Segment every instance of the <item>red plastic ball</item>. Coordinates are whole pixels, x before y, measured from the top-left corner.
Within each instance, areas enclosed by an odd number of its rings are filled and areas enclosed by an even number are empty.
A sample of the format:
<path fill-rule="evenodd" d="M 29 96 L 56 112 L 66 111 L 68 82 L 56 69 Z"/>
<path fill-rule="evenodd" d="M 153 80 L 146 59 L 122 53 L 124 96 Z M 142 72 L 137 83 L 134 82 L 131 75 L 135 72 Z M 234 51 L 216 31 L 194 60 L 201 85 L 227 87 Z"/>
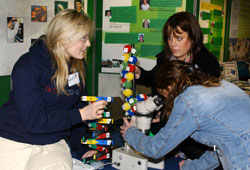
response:
<path fill-rule="evenodd" d="M 125 45 L 123 48 L 123 52 L 126 53 L 130 53 L 131 52 L 131 48 L 133 48 L 129 45 Z"/>

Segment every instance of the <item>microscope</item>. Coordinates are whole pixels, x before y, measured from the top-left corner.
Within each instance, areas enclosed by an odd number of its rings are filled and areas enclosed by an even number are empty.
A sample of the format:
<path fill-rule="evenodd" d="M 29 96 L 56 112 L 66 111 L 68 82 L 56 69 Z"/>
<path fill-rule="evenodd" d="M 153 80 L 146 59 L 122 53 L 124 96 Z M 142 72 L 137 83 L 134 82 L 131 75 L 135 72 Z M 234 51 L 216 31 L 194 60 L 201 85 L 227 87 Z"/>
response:
<path fill-rule="evenodd" d="M 113 150 L 112 153 L 112 166 L 115 168 L 123 170 L 146 170 L 149 168 L 164 169 L 164 157 L 160 159 L 154 159 L 146 157 L 143 155 L 137 152 L 131 147 L 126 143 L 125 142 L 125 146 Z M 153 113 L 153 112 L 157 111 L 161 110 L 160 109 L 163 105 L 163 101 L 160 97 L 156 96 L 152 97 L 148 97 L 145 101 L 141 101 L 136 103 L 136 114 L 133 116 L 131 118 L 136 127 L 141 130 L 144 134 L 150 129 Z"/>

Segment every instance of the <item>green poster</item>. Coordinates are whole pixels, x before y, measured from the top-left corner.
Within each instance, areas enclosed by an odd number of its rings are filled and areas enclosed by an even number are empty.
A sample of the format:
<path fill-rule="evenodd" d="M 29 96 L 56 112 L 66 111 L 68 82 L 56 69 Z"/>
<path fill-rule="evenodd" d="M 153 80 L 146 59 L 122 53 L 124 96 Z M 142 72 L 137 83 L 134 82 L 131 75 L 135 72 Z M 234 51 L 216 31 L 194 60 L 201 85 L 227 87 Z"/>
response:
<path fill-rule="evenodd" d="M 162 30 L 165 23 L 170 16 L 177 12 L 186 10 L 186 0 L 147 0 L 147 4 L 142 0 L 103 0 L 103 22 L 102 29 L 103 33 L 102 56 L 102 63 L 107 63 L 110 62 L 119 60 L 122 52 L 122 47 L 127 44 L 132 45 L 137 51 L 136 56 L 143 60 L 150 59 L 154 59 L 157 54 L 163 50 L 164 46 L 162 35 Z M 116 72 L 114 71 L 120 72 L 120 70 L 115 68 L 111 67 L 111 63 L 108 68 L 106 64 L 102 68 L 102 72 Z"/>
<path fill-rule="evenodd" d="M 241 0 L 240 3 L 239 19 L 238 34 L 238 38 L 250 38 L 250 14 L 249 16 L 250 12 L 250 1 L 245 1 Z"/>
<path fill-rule="evenodd" d="M 225 0 L 209 0 L 211 1 L 204 0 L 200 0 L 200 12 L 199 21 L 204 37 L 204 42 L 205 46 L 210 52 L 214 54 L 219 61 L 223 60 L 224 45 L 225 21 Z"/>

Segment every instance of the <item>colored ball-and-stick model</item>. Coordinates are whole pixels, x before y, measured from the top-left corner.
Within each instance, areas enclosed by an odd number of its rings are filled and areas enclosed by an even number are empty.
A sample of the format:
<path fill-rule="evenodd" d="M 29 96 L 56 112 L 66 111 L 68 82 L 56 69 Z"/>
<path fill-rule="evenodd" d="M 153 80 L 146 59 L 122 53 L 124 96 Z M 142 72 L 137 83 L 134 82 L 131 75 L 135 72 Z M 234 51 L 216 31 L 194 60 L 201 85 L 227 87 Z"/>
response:
<path fill-rule="evenodd" d="M 135 114 L 136 110 L 136 102 L 139 101 L 143 101 L 147 99 L 147 95 L 143 94 L 138 94 L 136 97 L 133 93 L 132 86 L 134 78 L 134 74 L 136 67 L 135 65 L 137 62 L 138 61 L 136 55 L 135 57 L 136 51 L 136 49 L 131 47 L 130 45 L 125 45 L 123 48 L 123 52 L 125 53 L 121 56 L 121 60 L 123 61 L 120 66 L 121 70 L 121 78 L 122 88 L 122 92 L 126 100 L 122 106 L 122 108 L 125 112 L 125 115 L 128 116 L 132 116 Z"/>

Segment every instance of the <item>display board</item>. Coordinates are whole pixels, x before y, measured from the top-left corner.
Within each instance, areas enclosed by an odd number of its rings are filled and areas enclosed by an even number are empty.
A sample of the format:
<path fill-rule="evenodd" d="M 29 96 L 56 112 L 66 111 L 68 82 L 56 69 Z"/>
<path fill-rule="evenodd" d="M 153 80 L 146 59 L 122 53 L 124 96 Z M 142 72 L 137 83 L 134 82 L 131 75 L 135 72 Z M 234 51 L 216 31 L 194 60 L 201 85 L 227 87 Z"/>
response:
<path fill-rule="evenodd" d="M 249 63 L 250 63 L 250 14 L 249 16 L 250 10 L 250 1 L 240 0 L 232 0 L 231 7 L 231 16 L 229 41 L 228 56 L 225 60 L 226 61 L 243 61 Z"/>
<path fill-rule="evenodd" d="M 43 34 L 45 28 L 47 24 L 55 14 L 61 10 L 68 8 L 80 9 L 82 11 L 87 11 L 87 7 L 88 1 L 86 0 L 17 0 L 1 0 L 0 3 L 1 8 L 0 13 L 0 78 L 0 108 L 3 103 L 7 102 L 9 97 L 9 92 L 11 88 L 11 80 L 10 75 L 13 67 L 15 63 L 21 55 L 27 52 L 33 41 Z M 17 32 L 12 36 L 11 35 L 12 30 Z M 8 24 L 11 18 L 14 21 L 10 24 Z M 19 28 L 16 30 L 15 26 Z M 11 37 L 14 39 L 10 39 Z"/>
<path fill-rule="evenodd" d="M 102 31 L 103 29 L 102 38 L 102 56 L 101 71 L 104 72 L 118 73 L 120 70 L 121 56 L 123 52 L 122 49 L 124 45 L 129 44 L 137 49 L 138 64 L 146 69 L 151 69 L 155 64 L 155 55 L 163 50 L 162 29 L 164 24 L 171 15 L 177 12 L 186 10 L 186 0 L 103 0 L 103 24 Z"/>
<path fill-rule="evenodd" d="M 68 8 L 74 9 L 79 9 L 86 12 L 87 6 L 87 0 L 59 0 L 55 1 L 49 0 L 18 0 L 20 1 L 12 0 L 2 0 L 0 3 L 1 8 L 0 13 L 0 72 L 0 76 L 6 75 L 10 75 L 12 69 L 14 64 L 21 55 L 28 51 L 28 50 L 31 45 L 33 40 L 37 39 L 41 35 L 42 35 L 47 24 L 55 14 L 61 10 Z"/>
<path fill-rule="evenodd" d="M 199 7 L 199 23 L 201 27 L 204 37 L 204 44 L 208 49 L 209 51 L 215 55 L 218 60 L 222 62 L 223 61 L 224 47 L 225 31 L 226 23 L 225 25 L 226 19 L 226 0 L 200 0 Z"/>

